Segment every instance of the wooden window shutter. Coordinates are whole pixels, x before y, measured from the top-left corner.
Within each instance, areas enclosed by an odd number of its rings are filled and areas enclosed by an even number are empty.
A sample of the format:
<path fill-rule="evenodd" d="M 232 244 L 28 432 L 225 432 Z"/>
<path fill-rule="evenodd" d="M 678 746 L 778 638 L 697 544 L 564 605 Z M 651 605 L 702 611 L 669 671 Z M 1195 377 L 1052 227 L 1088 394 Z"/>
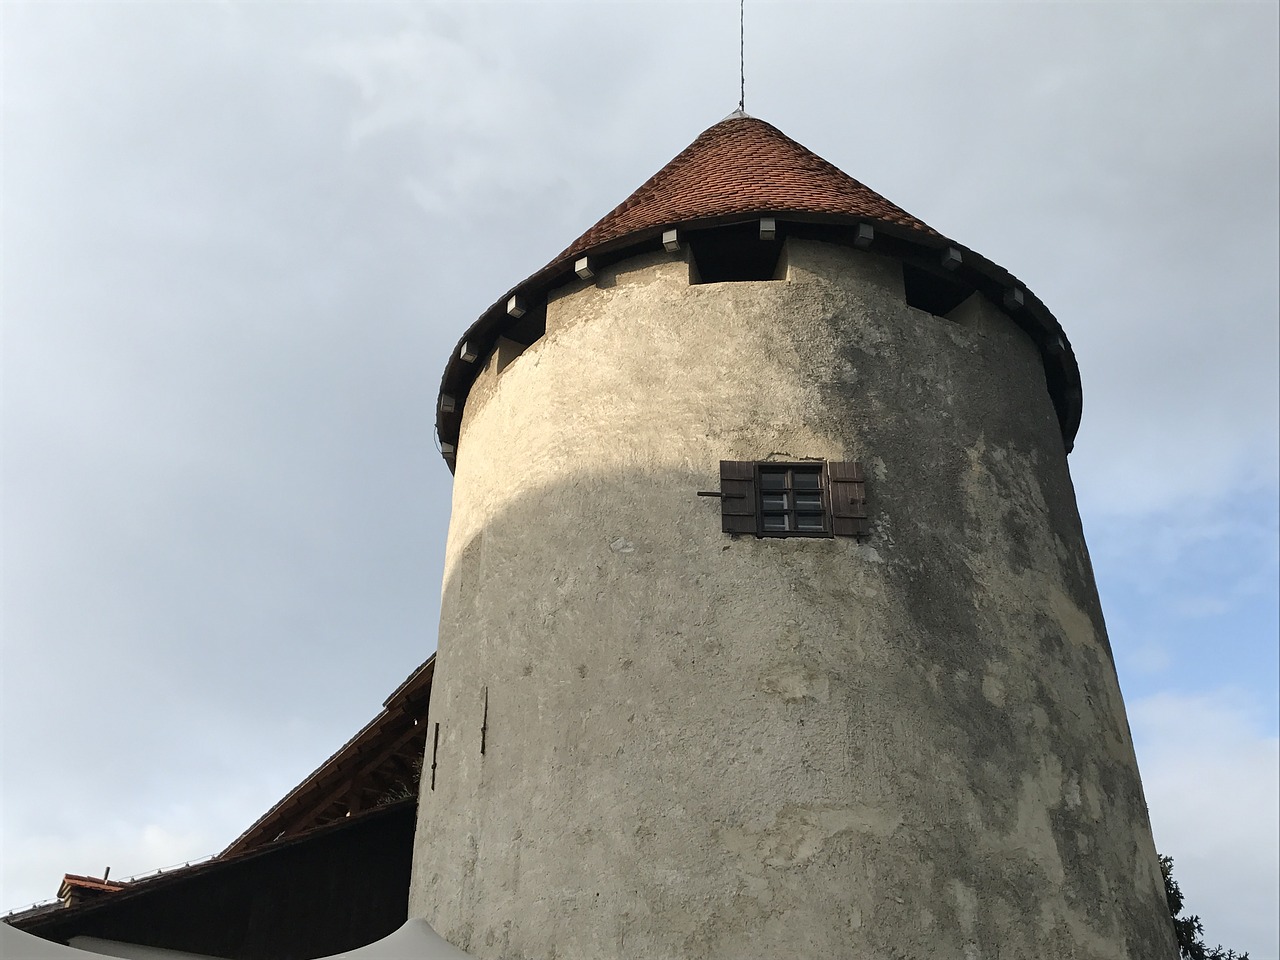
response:
<path fill-rule="evenodd" d="M 751 461 L 720 461 L 720 472 L 722 528 L 724 533 L 757 534 L 757 510 L 756 465 Z"/>
<path fill-rule="evenodd" d="M 865 481 L 861 464 L 857 462 L 829 462 L 827 466 L 833 535 L 863 537 L 870 533 L 866 509 Z"/>

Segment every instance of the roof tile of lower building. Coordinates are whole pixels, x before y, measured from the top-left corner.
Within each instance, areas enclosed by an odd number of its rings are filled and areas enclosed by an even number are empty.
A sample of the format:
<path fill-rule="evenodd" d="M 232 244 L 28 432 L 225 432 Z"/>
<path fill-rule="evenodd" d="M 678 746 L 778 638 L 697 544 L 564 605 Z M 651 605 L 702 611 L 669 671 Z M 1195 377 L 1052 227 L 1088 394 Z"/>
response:
<path fill-rule="evenodd" d="M 65 873 L 60 890 L 60 897 L 64 890 L 75 888 L 106 892 L 115 892 L 125 888 L 128 883 Z"/>

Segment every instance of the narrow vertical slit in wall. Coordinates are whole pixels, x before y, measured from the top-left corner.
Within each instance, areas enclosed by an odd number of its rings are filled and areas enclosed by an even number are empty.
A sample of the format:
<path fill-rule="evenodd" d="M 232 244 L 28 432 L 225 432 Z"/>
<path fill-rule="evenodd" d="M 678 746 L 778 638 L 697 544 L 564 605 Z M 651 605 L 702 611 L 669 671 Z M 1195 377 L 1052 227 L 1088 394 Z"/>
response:
<path fill-rule="evenodd" d="M 436 776 L 438 748 L 440 728 L 440 724 L 438 722 L 434 724 L 434 731 L 433 746 L 431 768 L 431 790 L 434 791 L 436 787 Z"/>
<path fill-rule="evenodd" d="M 483 689 L 483 709 L 481 731 L 480 752 L 483 756 L 486 752 L 487 730 L 487 720 L 489 700 L 487 685 Z"/>

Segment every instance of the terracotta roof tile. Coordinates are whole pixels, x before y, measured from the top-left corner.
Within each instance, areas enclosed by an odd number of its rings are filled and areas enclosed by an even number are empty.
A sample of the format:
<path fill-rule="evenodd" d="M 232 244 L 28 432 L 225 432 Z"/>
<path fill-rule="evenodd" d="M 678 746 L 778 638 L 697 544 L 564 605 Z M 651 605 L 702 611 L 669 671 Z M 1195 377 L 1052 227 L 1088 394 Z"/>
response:
<path fill-rule="evenodd" d="M 797 213 L 843 215 L 896 225 L 936 235 L 930 227 L 765 122 L 745 115 L 734 115 L 708 128 L 689 146 L 566 249 L 555 261 L 585 252 L 601 244 L 651 228 L 706 218 L 761 213 Z"/>
<path fill-rule="evenodd" d="M 66 902 L 73 900 L 80 900 L 118 892 L 128 887 L 127 883 L 79 875 L 65 874 L 58 891 L 58 898 Z"/>

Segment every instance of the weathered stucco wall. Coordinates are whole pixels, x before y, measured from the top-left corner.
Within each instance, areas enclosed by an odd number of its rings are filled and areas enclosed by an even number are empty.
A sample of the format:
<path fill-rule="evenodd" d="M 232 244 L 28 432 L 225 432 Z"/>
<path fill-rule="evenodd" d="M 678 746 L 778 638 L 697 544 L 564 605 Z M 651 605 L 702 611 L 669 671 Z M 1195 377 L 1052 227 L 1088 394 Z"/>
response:
<path fill-rule="evenodd" d="M 560 292 L 548 308 L 547 334 L 498 374 L 492 363 L 469 397 L 459 446 L 431 722 L 440 724 L 438 750 L 428 740 L 409 910 L 479 958 L 848 958 L 1172 958 L 1172 938 L 1136 764 L 1056 422 L 1034 345 L 999 311 L 977 296 L 945 320 L 905 306 L 899 265 L 854 249 L 791 241 L 782 281 L 694 285 L 680 256 L 642 256 Z M 866 541 L 724 536 L 717 501 L 695 493 L 716 488 L 719 459 L 862 460 L 874 534 Z"/>

